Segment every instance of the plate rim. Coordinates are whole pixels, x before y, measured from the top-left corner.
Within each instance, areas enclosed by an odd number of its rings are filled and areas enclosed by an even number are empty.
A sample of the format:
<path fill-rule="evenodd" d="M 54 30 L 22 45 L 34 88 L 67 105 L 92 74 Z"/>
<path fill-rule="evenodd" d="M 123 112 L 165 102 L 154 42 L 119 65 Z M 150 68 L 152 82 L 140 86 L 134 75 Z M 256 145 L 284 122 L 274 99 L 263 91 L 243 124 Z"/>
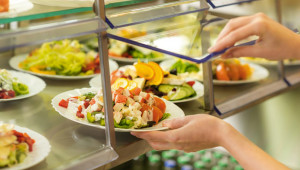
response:
<path fill-rule="evenodd" d="M 53 79 L 68 80 L 72 80 L 89 79 L 94 77 L 99 74 L 96 74 L 84 76 L 71 76 L 55 75 L 51 75 L 35 73 L 30 71 L 19 68 L 18 66 L 19 62 L 18 64 L 14 63 L 20 60 L 24 61 L 23 60 L 29 55 L 27 54 L 19 54 L 21 55 L 17 55 L 10 58 L 9 63 L 10 67 L 21 72 L 27 73 L 30 74 L 41 77 L 46 78 Z M 119 66 L 117 62 L 110 59 L 109 60 L 110 65 L 115 67 L 115 69 L 113 70 L 113 68 L 112 67 L 111 72 L 113 71 L 119 68 Z M 15 61 L 16 59 L 17 61 Z"/>
<path fill-rule="evenodd" d="M 46 87 L 46 84 L 44 80 L 34 75 L 18 71 L 12 70 L 6 70 L 9 72 L 15 74 L 22 74 L 30 77 L 34 79 L 35 79 L 41 83 L 41 87 L 40 91 L 39 91 L 35 93 L 30 94 L 30 91 L 29 92 L 29 94 L 21 95 L 22 96 L 17 96 L 13 98 L 9 99 L 0 99 L 0 102 L 5 102 L 19 100 L 24 99 L 35 96 L 36 95 L 43 91 Z M 29 89 L 29 90 L 31 89 L 35 87 L 33 87 Z M 21 83 L 23 83 L 22 81 Z M 25 82 L 24 84 L 26 84 Z"/>
<path fill-rule="evenodd" d="M 81 91 L 88 90 L 86 91 L 92 90 L 96 91 L 101 89 L 97 88 L 89 87 L 91 88 L 87 88 L 75 89 L 63 92 L 57 95 L 51 100 L 51 104 L 55 111 L 59 113 L 60 115 L 69 120 L 80 124 L 92 127 L 99 128 L 105 130 L 105 126 L 103 126 L 82 121 L 83 120 L 71 118 L 66 115 L 65 114 L 60 112 L 57 108 L 58 107 L 58 103 L 55 103 L 55 100 L 58 100 L 62 96 L 75 91 Z M 165 127 L 160 127 L 156 129 L 149 129 L 145 128 L 139 129 L 130 129 L 114 128 L 115 130 L 115 132 L 131 132 L 138 131 L 136 132 L 157 131 L 166 130 L 169 128 Z M 183 117 L 185 116 L 184 112 L 180 107 L 173 103 L 164 99 L 163 99 L 166 103 L 167 106 L 167 104 L 174 108 L 180 112 L 180 116 L 177 117 Z M 162 121 L 168 120 L 168 118 L 164 120 Z M 162 123 L 162 122 L 163 121 L 159 122 Z"/>
<path fill-rule="evenodd" d="M 42 143 L 45 143 L 40 146 L 41 147 L 45 148 L 42 150 L 47 152 L 42 152 L 47 154 L 42 154 L 43 157 L 39 157 L 42 155 L 40 154 L 38 154 L 38 156 L 35 162 L 31 162 L 28 164 L 24 166 L 18 167 L 23 164 L 28 157 L 34 153 L 29 152 L 28 155 L 22 163 L 16 164 L 10 167 L 1 168 L 1 170 L 17 170 L 21 168 L 22 169 L 26 169 L 34 166 L 37 165 L 47 158 L 51 151 L 51 145 L 49 141 L 46 137 L 35 131 L 26 127 L 19 126 L 14 124 L 14 129 L 18 131 L 23 133 L 26 132 L 30 137 L 34 136 L 38 136 L 38 140 L 37 138 L 33 138 L 36 142 L 38 141 L 42 141 Z M 37 150 L 33 150 L 32 152 L 37 153 L 42 153 Z"/>
<path fill-rule="evenodd" d="M 270 67 L 276 66 L 278 65 L 277 61 L 272 61 L 272 59 L 269 63 L 269 61 L 259 61 L 248 59 L 241 57 L 240 59 L 245 62 L 250 63 L 256 64 L 258 65 L 267 66 L 265 67 L 272 66 Z M 284 61 L 284 66 L 300 66 L 300 60 L 298 60 L 293 62 L 289 62 L 285 63 Z"/>

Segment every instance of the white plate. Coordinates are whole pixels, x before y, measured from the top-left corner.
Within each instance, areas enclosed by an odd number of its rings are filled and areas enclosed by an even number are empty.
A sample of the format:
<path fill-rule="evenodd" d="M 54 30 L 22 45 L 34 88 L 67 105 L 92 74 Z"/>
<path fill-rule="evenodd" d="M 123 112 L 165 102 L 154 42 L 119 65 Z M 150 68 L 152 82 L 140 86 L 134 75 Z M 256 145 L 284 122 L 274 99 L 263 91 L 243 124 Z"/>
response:
<path fill-rule="evenodd" d="M 62 99 L 66 99 L 73 96 L 78 96 L 85 93 L 92 92 L 98 92 L 99 88 L 85 88 L 81 89 L 77 89 L 69 91 L 64 92 L 60 94 L 59 94 L 52 99 L 52 103 L 51 103 L 55 110 L 62 116 L 75 122 L 86 125 L 99 128 L 101 129 L 105 129 L 105 126 L 102 126 L 98 124 L 90 123 L 86 120 L 81 119 L 76 117 L 76 113 L 72 113 L 68 112 L 66 108 L 61 107 L 58 105 L 59 103 Z M 180 108 L 176 105 L 168 101 L 164 100 L 166 104 L 166 113 L 170 113 L 172 115 L 168 118 L 164 120 L 166 120 L 179 117 L 184 117 L 184 113 L 181 108 Z M 152 127 L 140 129 L 129 129 L 115 128 L 115 131 L 120 132 L 142 131 L 166 130 L 168 128 L 166 127 L 162 127 L 162 122 L 164 121 L 162 121 L 156 125 Z"/>
<path fill-rule="evenodd" d="M 72 79 L 85 79 L 95 77 L 93 76 L 97 75 L 97 74 L 82 76 L 70 76 L 56 75 L 52 75 L 40 74 L 36 73 L 26 70 L 19 68 L 19 63 L 25 60 L 28 54 L 22 54 L 24 55 L 20 55 L 12 57 L 9 62 L 10 66 L 15 69 L 20 71 L 28 73 L 42 77 L 46 78 L 57 79 L 71 80 Z M 119 66 L 118 65 L 115 61 L 111 60 L 109 60 L 110 73 L 111 72 L 112 72 L 117 69 L 118 69 Z"/>
<path fill-rule="evenodd" d="M 255 59 L 241 58 L 241 60 L 247 62 L 261 65 L 266 66 L 276 66 L 278 65 L 278 61 L 271 61 L 265 60 Z M 285 60 L 284 63 L 285 66 L 300 66 L 300 60 L 291 61 L 287 60 Z"/>
<path fill-rule="evenodd" d="M 204 92 L 204 88 L 202 84 L 203 83 L 201 83 L 197 81 L 196 80 L 194 86 L 193 84 L 193 89 L 196 91 L 196 95 L 192 97 L 180 100 L 172 101 L 169 102 L 178 103 L 186 102 L 190 101 L 195 100 L 203 96 Z M 100 76 L 97 76 L 93 78 L 89 81 L 89 85 L 94 88 L 101 88 L 102 86 L 101 80 Z M 186 80 L 188 81 L 192 80 L 190 79 L 191 80 Z"/>
<path fill-rule="evenodd" d="M 1 12 L 0 15 L 1 18 L 8 17 L 14 17 L 18 16 L 18 13 L 24 12 L 29 10 L 33 8 L 33 4 L 28 0 L 10 0 L 9 3 L 9 11 L 7 12 Z"/>
<path fill-rule="evenodd" d="M 27 85 L 29 89 L 29 93 L 25 95 L 20 95 L 10 99 L 0 99 L 0 102 L 2 102 L 16 100 L 27 98 L 35 95 L 43 91 L 46 86 L 45 82 L 41 79 L 35 76 L 25 73 L 14 71 L 8 70 L 8 72 L 12 74 L 13 77 L 17 77 L 21 83 L 22 83 Z"/>
<path fill-rule="evenodd" d="M 148 62 L 152 61 L 155 62 L 159 62 L 167 59 L 167 57 L 151 58 L 139 58 L 141 59 L 133 58 L 117 57 L 110 56 L 109 58 L 119 62 L 129 63 L 133 63 L 138 62 L 139 59 L 142 62 Z"/>
<path fill-rule="evenodd" d="M 265 68 L 259 65 L 242 61 L 240 62 L 244 63 L 248 63 L 250 67 L 254 70 L 250 78 L 246 80 L 230 81 L 215 80 L 214 78 L 213 83 L 216 85 L 235 85 L 252 83 L 260 81 L 268 77 L 269 75 L 269 71 Z M 169 71 L 171 67 L 171 66 L 177 61 L 173 59 L 171 60 L 166 60 L 160 63 L 160 65 L 164 70 Z M 199 73 L 200 75 L 200 72 Z"/>
<path fill-rule="evenodd" d="M 35 140 L 35 144 L 33 146 L 33 151 L 28 153 L 27 157 L 26 158 L 22 163 L 14 165 L 8 168 L 0 168 L 2 170 L 15 170 L 26 169 L 31 167 L 39 163 L 45 159 L 48 155 L 50 153 L 51 147 L 48 140 L 43 136 L 38 133 L 27 128 L 21 127 L 15 125 L 15 127 L 14 129 L 18 131 L 23 133 L 26 132 L 31 138 Z"/>

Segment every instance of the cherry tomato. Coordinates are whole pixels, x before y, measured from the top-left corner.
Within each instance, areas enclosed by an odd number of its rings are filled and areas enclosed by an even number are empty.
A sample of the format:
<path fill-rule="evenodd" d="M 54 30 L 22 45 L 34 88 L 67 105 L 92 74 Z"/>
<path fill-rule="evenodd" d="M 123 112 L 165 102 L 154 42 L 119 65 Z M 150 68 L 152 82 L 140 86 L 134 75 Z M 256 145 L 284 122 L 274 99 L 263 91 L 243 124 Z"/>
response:
<path fill-rule="evenodd" d="M 232 62 L 233 63 L 228 63 L 227 66 L 227 74 L 230 80 L 235 80 L 233 81 L 239 80 L 240 76 L 239 73 L 239 65 L 236 64 Z"/>
<path fill-rule="evenodd" d="M 218 80 L 230 81 L 228 80 L 230 80 L 227 74 L 227 70 L 225 65 L 224 62 L 219 62 L 221 63 L 217 65 L 216 72 L 216 76 Z"/>

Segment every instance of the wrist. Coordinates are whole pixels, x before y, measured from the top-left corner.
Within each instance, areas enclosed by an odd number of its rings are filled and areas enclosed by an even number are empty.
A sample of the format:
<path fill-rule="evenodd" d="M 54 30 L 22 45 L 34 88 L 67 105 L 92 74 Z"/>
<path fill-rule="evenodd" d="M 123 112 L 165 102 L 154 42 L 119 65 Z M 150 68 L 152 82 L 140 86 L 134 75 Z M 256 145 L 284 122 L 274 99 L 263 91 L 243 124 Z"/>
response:
<path fill-rule="evenodd" d="M 216 139 L 218 146 L 222 146 L 222 147 L 226 148 L 228 141 L 228 139 L 232 139 L 232 138 L 234 135 L 235 130 L 231 125 L 224 121 L 221 121 L 221 122 L 218 127 L 217 139 Z"/>
<path fill-rule="evenodd" d="M 299 34 L 295 34 L 295 41 L 292 45 L 294 46 L 293 55 L 292 54 L 291 59 L 300 59 L 300 47 L 299 49 L 300 43 L 300 35 Z"/>

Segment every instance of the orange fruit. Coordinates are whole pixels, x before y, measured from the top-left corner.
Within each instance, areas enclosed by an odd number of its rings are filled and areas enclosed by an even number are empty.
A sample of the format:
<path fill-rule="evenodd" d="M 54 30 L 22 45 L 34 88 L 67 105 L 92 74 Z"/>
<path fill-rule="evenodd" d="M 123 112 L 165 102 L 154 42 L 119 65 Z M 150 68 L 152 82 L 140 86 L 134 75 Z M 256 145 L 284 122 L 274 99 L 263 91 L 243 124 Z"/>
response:
<path fill-rule="evenodd" d="M 129 81 L 127 79 L 123 78 L 119 78 L 119 80 L 118 78 L 112 86 L 113 90 L 114 88 L 115 90 L 121 88 L 119 87 L 126 88 L 127 88 L 129 84 Z"/>
<path fill-rule="evenodd" d="M 164 73 L 160 66 L 157 63 L 153 62 L 149 62 L 148 64 L 154 71 L 154 75 L 148 82 L 149 85 L 157 85 L 161 84 L 161 81 L 162 83 L 164 77 Z"/>
<path fill-rule="evenodd" d="M 152 79 L 154 75 L 154 71 L 148 64 L 140 62 L 138 62 L 138 63 L 134 65 L 136 69 L 137 74 L 138 76 L 146 79 L 147 80 L 148 80 Z"/>

